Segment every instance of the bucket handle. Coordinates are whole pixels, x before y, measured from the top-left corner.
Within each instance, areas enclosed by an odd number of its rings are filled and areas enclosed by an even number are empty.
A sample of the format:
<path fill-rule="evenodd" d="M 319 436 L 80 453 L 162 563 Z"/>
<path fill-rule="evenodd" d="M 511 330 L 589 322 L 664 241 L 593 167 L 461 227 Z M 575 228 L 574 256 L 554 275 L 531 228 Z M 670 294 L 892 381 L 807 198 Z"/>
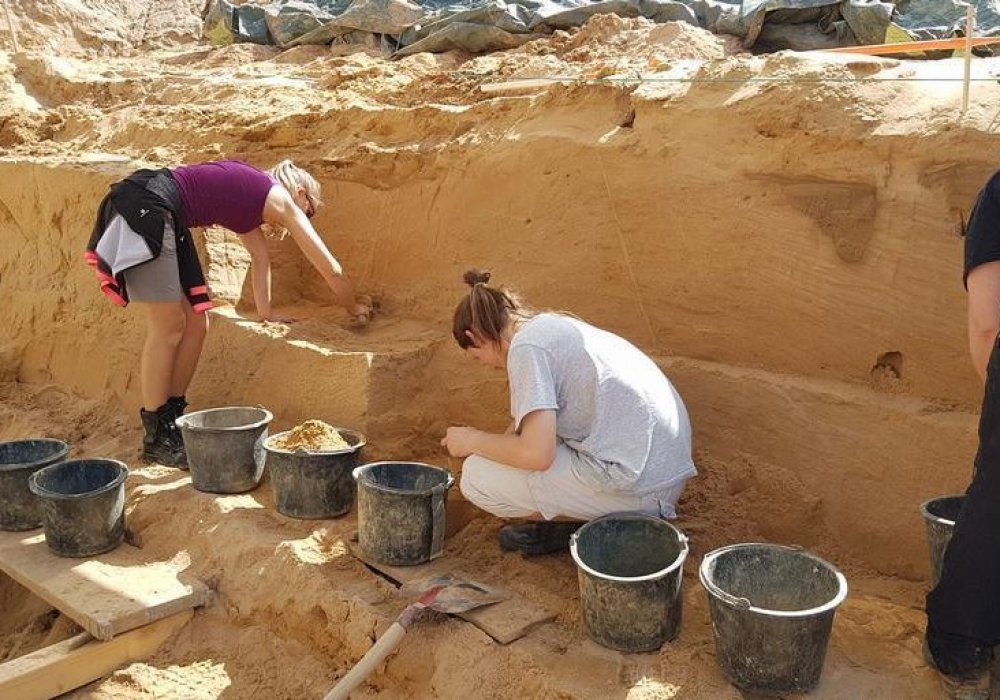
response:
<path fill-rule="evenodd" d="M 735 596 L 713 585 L 711 593 L 721 599 L 726 603 L 741 610 L 749 610 L 752 606 L 751 601 L 744 597 Z"/>
<path fill-rule="evenodd" d="M 454 479 L 450 474 L 445 484 L 439 484 L 431 489 L 430 498 L 431 521 L 432 527 L 430 553 L 430 559 L 434 559 L 443 554 L 446 524 L 445 520 L 446 510 L 446 497 L 448 488 L 454 483 Z"/>

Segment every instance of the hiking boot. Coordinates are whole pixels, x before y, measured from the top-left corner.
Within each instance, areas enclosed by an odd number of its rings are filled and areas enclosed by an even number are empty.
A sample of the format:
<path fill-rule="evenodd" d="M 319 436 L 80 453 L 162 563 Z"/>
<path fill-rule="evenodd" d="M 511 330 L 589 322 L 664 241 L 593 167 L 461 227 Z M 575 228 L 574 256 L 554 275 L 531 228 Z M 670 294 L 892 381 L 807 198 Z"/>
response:
<path fill-rule="evenodd" d="M 172 396 L 168 398 L 166 405 L 172 412 L 172 417 L 174 420 L 182 415 L 187 408 L 188 404 L 184 395 L 179 396 Z"/>
<path fill-rule="evenodd" d="M 186 468 L 186 456 L 180 435 L 173 423 L 173 413 L 168 404 L 164 404 L 156 411 L 151 412 L 141 409 L 140 414 L 144 429 L 142 459 L 149 462 L 153 462 L 168 466 Z"/>
<path fill-rule="evenodd" d="M 991 672 L 989 667 L 975 672 L 969 677 L 962 679 L 946 675 L 940 671 L 932 655 L 926 636 L 922 646 L 922 655 L 925 662 L 938 673 L 947 700 L 990 700 Z"/>
<path fill-rule="evenodd" d="M 569 547 L 570 536 L 584 523 L 576 522 L 557 522 L 545 521 L 506 525 L 500 530 L 499 537 L 500 547 L 506 551 L 519 551 L 526 557 L 562 552 L 567 551 Z"/>
<path fill-rule="evenodd" d="M 989 669 L 984 669 L 971 677 L 964 679 L 959 679 L 939 673 L 945 695 L 948 700 L 990 700 L 991 673 Z"/>
<path fill-rule="evenodd" d="M 180 429 L 176 424 L 176 420 L 183 415 L 188 403 L 185 396 L 170 396 L 165 405 L 169 414 L 166 418 L 174 441 L 183 448 L 183 438 Z"/>

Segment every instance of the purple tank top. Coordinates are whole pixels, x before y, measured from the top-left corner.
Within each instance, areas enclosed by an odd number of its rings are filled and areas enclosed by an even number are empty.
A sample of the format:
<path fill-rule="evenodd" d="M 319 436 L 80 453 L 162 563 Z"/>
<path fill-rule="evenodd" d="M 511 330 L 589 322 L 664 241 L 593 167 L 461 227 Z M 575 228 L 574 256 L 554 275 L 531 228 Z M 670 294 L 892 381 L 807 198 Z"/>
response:
<path fill-rule="evenodd" d="M 266 198 L 275 181 L 267 174 L 243 162 L 234 160 L 224 160 L 179 167 L 171 171 L 177 183 L 185 210 L 187 227 L 197 227 L 220 225 L 238 234 L 247 233 L 263 224 L 263 211 Z"/>

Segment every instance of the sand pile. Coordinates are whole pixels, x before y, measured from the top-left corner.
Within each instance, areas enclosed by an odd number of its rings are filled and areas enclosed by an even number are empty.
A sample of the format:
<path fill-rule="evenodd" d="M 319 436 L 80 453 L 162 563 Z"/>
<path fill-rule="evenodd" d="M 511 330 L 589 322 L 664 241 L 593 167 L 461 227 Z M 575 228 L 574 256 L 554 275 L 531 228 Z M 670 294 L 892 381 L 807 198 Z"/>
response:
<path fill-rule="evenodd" d="M 131 664 L 105 679 L 69 695 L 73 700 L 132 700 L 152 696 L 207 699 L 222 696 L 287 700 L 321 696 L 362 655 L 406 603 L 390 584 L 349 555 L 348 540 L 358 525 L 352 516 L 324 521 L 300 521 L 278 515 L 269 488 L 223 497 L 191 490 L 190 477 L 174 469 L 134 464 L 127 485 L 127 517 L 132 539 L 154 558 L 189 558 L 188 573 L 210 584 L 216 599 L 151 658 Z M 527 559 L 500 550 L 495 539 L 502 521 L 479 514 L 447 539 L 447 557 L 455 568 L 512 591 L 556 613 L 556 620 L 509 646 L 500 646 L 470 624 L 443 616 L 430 616 L 415 627 L 397 652 L 357 695 L 385 700 L 479 697 L 496 700 L 519 697 L 585 700 L 625 697 L 635 700 L 738 700 L 742 697 L 717 671 L 706 597 L 697 580 L 697 566 L 708 549 L 740 539 L 787 535 L 801 524 L 774 518 L 782 503 L 743 469 L 698 455 L 704 476 L 680 506 L 687 516 L 678 523 L 692 539 L 692 555 L 684 570 L 684 627 L 679 639 L 652 655 L 623 656 L 588 642 L 581 621 L 576 570 L 569 555 Z M 930 700 L 937 697 L 936 678 L 920 661 L 921 600 L 926 585 L 875 576 L 822 538 L 809 544 L 844 567 L 852 593 L 837 616 L 823 682 L 811 697 L 821 700 L 872 698 Z M 59 389 L 0 384 L 5 409 L 19 420 L 0 422 L 0 441 L 26 432 L 65 435 L 83 446 L 75 454 L 131 459 L 139 434 L 113 426 L 98 443 L 100 405 Z M 19 655 L 70 635 L 74 629 L 42 603 L 0 581 L 0 654 Z M 448 521 L 462 502 L 450 499 Z M 455 673 L 457 667 L 475 669 L 475 673 Z"/>
<path fill-rule="evenodd" d="M 312 419 L 301 424 L 281 435 L 272 438 L 269 442 L 270 447 L 282 450 L 291 451 L 301 450 L 312 452 L 336 451 L 351 448 L 350 444 L 337 429 L 320 420 Z"/>

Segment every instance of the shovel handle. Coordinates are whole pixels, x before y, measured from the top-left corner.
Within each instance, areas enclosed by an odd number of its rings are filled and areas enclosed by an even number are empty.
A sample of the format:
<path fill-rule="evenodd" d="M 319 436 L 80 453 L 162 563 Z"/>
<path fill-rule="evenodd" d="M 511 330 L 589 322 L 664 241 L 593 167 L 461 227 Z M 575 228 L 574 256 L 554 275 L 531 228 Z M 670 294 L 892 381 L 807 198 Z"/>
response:
<path fill-rule="evenodd" d="M 347 700 L 349 694 L 360 685 L 387 656 L 397 647 L 407 632 L 406 627 L 397 619 L 366 653 L 362 658 L 333 688 L 328 694 L 324 696 L 323 700 Z"/>

